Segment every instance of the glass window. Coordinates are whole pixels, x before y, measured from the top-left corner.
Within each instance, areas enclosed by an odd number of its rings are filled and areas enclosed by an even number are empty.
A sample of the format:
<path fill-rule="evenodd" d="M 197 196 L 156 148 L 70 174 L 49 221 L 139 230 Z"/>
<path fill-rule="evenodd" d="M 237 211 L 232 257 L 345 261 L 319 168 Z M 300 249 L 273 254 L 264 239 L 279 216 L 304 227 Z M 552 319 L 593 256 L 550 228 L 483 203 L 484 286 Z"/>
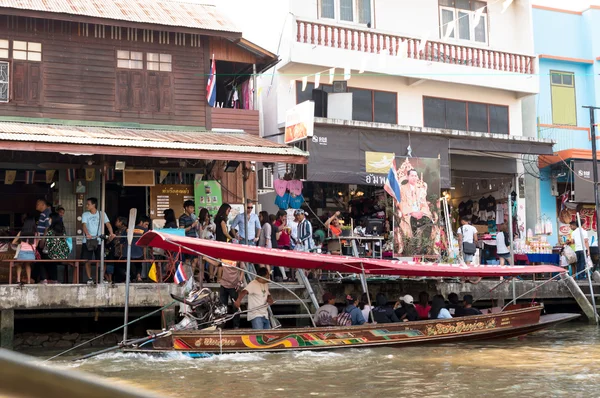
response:
<path fill-rule="evenodd" d="M 9 41 L 7 40 L 0 40 L 0 58 L 9 58 Z"/>
<path fill-rule="evenodd" d="M 471 5 L 469 0 L 455 0 L 455 8 L 459 9 L 470 10 L 471 10 Z"/>
<path fill-rule="evenodd" d="M 487 34 L 487 19 L 484 14 L 480 17 L 480 21 L 479 23 L 474 29 L 475 41 L 484 43 L 486 42 Z"/>
<path fill-rule="evenodd" d="M 573 75 L 571 74 L 562 74 L 562 83 L 563 85 L 572 86 L 573 84 Z"/>
<path fill-rule="evenodd" d="M 321 18 L 327 18 L 334 19 L 335 17 L 335 8 L 334 1 L 336 0 L 321 0 Z"/>
<path fill-rule="evenodd" d="M 423 101 L 424 107 L 424 127 L 435 128 L 446 128 L 446 123 L 445 121 L 446 117 L 446 113 L 445 100 L 441 99 L 428 97 L 424 97 Z"/>
<path fill-rule="evenodd" d="M 449 24 L 453 23 L 454 19 L 454 12 L 451 10 L 446 9 L 442 9 L 441 13 L 442 19 L 442 30 L 441 34 L 443 38 L 444 37 L 448 28 L 449 28 Z M 455 35 L 455 31 L 453 30 L 449 37 L 454 39 Z"/>
<path fill-rule="evenodd" d="M 474 103 L 468 103 L 468 131 L 475 132 L 481 132 L 486 133 L 489 131 L 488 120 L 488 107 L 486 104 Z"/>
<path fill-rule="evenodd" d="M 17 60 L 25 60 L 37 62 L 42 62 L 42 47 L 41 43 L 31 42 L 17 41 L 13 41 L 13 58 Z M 8 47 L 6 47 L 6 55 L 8 52 Z"/>
<path fill-rule="evenodd" d="M 497 134 L 509 134 L 509 118 L 508 107 L 505 106 L 489 105 L 490 132 Z"/>
<path fill-rule="evenodd" d="M 556 73 L 552 73 L 554 74 L 551 74 L 551 80 L 552 84 L 562 84 L 561 75 Z"/>
<path fill-rule="evenodd" d="M 128 51 L 118 50 L 117 53 L 117 67 L 125 69 L 143 69 L 143 52 Z"/>
<path fill-rule="evenodd" d="M 8 102 L 9 100 L 8 90 L 9 86 L 9 62 L 0 62 L 0 102 Z"/>
<path fill-rule="evenodd" d="M 470 30 L 470 13 L 460 12 L 458 12 L 458 23 L 459 35 L 459 39 L 465 40 L 469 40 L 471 35 Z"/>
<path fill-rule="evenodd" d="M 374 91 L 374 122 L 397 124 L 397 93 Z"/>
<path fill-rule="evenodd" d="M 570 72 L 565 72 L 551 71 L 551 88 L 552 110 L 552 118 L 553 124 L 576 126 L 577 122 L 576 93 L 575 94 L 574 74 Z"/>
<path fill-rule="evenodd" d="M 466 108 L 466 102 L 460 101 L 446 100 L 446 129 L 458 130 L 467 131 Z"/>
<path fill-rule="evenodd" d="M 171 61 L 173 57 L 169 54 L 147 53 L 147 69 L 153 71 L 159 71 L 168 72 L 172 71 Z"/>
<path fill-rule="evenodd" d="M 340 20 L 345 21 L 353 22 L 354 20 L 353 4 L 353 0 L 339 0 L 340 6 Z"/>
<path fill-rule="evenodd" d="M 487 3 L 482 1 L 468 0 L 438 0 L 440 11 L 440 19 L 442 23 L 441 36 L 445 36 L 445 27 L 452 21 L 456 21 L 458 33 L 450 36 L 452 38 L 456 37 L 461 40 L 473 41 L 487 43 Z M 477 11 L 483 8 L 483 12 L 476 27 L 474 25 L 474 18 Z"/>
<path fill-rule="evenodd" d="M 352 106 L 353 120 L 360 121 L 373 122 L 373 110 L 372 108 L 373 104 L 372 91 L 368 90 L 353 88 L 348 88 L 348 91 L 352 93 Z"/>
<path fill-rule="evenodd" d="M 371 0 L 358 0 L 358 6 L 359 20 L 358 22 L 362 24 L 366 24 L 371 22 Z"/>

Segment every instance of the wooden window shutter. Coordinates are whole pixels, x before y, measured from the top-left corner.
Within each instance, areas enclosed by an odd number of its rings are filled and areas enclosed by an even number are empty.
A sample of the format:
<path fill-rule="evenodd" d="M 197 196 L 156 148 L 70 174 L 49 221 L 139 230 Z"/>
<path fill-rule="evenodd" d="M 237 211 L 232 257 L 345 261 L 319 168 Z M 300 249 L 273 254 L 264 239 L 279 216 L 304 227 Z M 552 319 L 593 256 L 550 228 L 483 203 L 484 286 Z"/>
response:
<path fill-rule="evenodd" d="M 144 73 L 140 71 L 131 71 L 131 108 L 134 110 L 140 111 L 144 110 Z"/>
<path fill-rule="evenodd" d="M 117 110 L 127 110 L 131 109 L 130 84 L 130 71 L 117 71 L 116 106 Z"/>
<path fill-rule="evenodd" d="M 13 64 L 13 79 L 14 101 L 19 102 L 26 102 L 28 96 L 27 81 L 27 63 L 15 61 Z"/>
<path fill-rule="evenodd" d="M 148 72 L 147 81 L 147 101 L 148 111 L 153 112 L 160 112 L 160 101 L 159 78 L 159 72 Z"/>
<path fill-rule="evenodd" d="M 28 63 L 28 70 L 27 83 L 28 93 L 27 102 L 33 104 L 41 104 L 42 82 L 42 75 L 41 64 L 37 63 Z"/>
<path fill-rule="evenodd" d="M 170 73 L 160 73 L 160 103 L 161 111 L 166 112 L 172 112 L 173 108 L 173 87 L 171 79 L 173 75 Z"/>
<path fill-rule="evenodd" d="M 552 120 L 553 124 L 562 125 L 568 125 L 577 126 L 577 113 L 576 104 L 575 87 L 556 86 L 552 86 L 551 90 L 552 106 Z"/>

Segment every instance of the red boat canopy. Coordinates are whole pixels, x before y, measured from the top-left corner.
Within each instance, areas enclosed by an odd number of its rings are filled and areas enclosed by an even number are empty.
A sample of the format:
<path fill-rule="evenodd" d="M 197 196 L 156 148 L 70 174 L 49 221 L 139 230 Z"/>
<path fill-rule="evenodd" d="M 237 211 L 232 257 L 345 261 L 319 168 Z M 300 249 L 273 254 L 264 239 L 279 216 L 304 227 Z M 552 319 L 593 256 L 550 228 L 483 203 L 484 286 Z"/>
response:
<path fill-rule="evenodd" d="M 520 266 L 506 267 L 481 265 L 477 266 L 471 266 L 456 264 L 409 262 L 308 253 L 284 250 L 261 248 L 194 238 L 184 237 L 150 231 L 140 238 L 137 245 L 154 247 L 174 252 L 181 252 L 187 254 L 201 254 L 215 258 L 300 269 L 319 269 L 344 273 L 361 273 L 364 266 L 365 273 L 375 275 L 418 276 L 443 277 L 485 277 L 516 276 L 525 274 L 554 273 L 566 272 L 563 268 L 548 265 L 540 266 Z"/>

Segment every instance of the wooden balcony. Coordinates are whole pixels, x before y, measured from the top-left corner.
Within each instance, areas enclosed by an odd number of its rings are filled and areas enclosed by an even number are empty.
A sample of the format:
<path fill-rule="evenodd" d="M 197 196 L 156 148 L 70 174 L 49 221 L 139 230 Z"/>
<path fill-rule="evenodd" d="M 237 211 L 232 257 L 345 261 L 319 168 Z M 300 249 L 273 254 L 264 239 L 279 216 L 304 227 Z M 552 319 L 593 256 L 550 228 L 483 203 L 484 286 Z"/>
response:
<path fill-rule="evenodd" d="M 254 110 L 223 108 L 209 108 L 211 113 L 211 128 L 238 129 L 244 130 L 246 133 L 259 136 L 259 111 Z"/>
<path fill-rule="evenodd" d="M 422 50 L 419 50 L 420 39 L 399 36 L 386 33 L 380 33 L 365 29 L 331 25 L 309 21 L 296 20 L 296 42 L 358 52 L 377 54 L 388 54 L 392 56 L 404 56 L 400 53 L 406 48 L 405 58 L 441 63 L 477 67 L 485 69 L 531 75 L 535 73 L 534 69 L 535 57 L 527 55 L 505 52 L 434 41 L 428 41 Z"/>

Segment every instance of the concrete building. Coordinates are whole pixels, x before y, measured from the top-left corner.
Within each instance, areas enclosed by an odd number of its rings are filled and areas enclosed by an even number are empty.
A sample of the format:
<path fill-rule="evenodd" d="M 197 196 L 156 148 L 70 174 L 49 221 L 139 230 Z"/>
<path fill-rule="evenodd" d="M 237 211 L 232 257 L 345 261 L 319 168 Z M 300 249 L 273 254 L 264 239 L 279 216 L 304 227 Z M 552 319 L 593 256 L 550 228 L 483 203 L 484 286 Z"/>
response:
<path fill-rule="evenodd" d="M 315 1 L 290 0 L 287 8 L 279 6 L 270 18 L 276 22 L 271 30 L 266 26 L 255 27 L 272 37 L 281 37 L 278 52 L 281 60 L 275 68 L 273 76 L 264 76 L 261 81 L 264 136 L 282 142 L 287 110 L 306 100 L 316 100 L 314 138 L 297 144 L 310 152 L 309 165 L 295 176 L 314 182 L 350 184 L 354 192 L 361 190 L 360 186 L 381 186 L 385 178 L 372 178 L 367 182 L 365 151 L 390 152 L 399 157 L 440 158 L 441 189 L 449 191 L 455 208 L 462 202 L 492 195 L 502 200 L 511 191 L 519 192 L 519 228 L 524 232 L 526 201 L 522 183 L 516 182 L 524 173 L 521 158 L 523 154 L 549 154 L 553 148 L 550 141 L 535 137 L 535 113 L 523 114 L 523 101 L 539 92 L 538 61 L 534 53 L 530 0 L 515 1 L 504 11 L 503 2 L 459 0 L 324 0 Z M 338 155 L 338 162 L 322 162 L 323 157 L 334 157 L 343 145 L 357 146 L 353 157 Z M 262 202 L 269 210 L 273 209 L 274 194 L 265 194 Z M 319 79 L 319 88 L 315 90 L 315 79 Z M 282 176 L 281 170 L 276 170 L 276 178 Z"/>
<path fill-rule="evenodd" d="M 535 51 L 539 58 L 540 92 L 536 99 L 538 137 L 555 140 L 554 155 L 540 158 L 539 194 L 540 200 L 539 218 L 552 224 L 551 244 L 560 240 L 569 232 L 567 221 L 575 218 L 574 211 L 578 204 L 584 226 L 588 229 L 595 225 L 593 213 L 593 189 L 591 171 L 591 159 L 590 112 L 583 106 L 598 106 L 600 95 L 599 65 L 600 45 L 599 35 L 600 23 L 600 7 L 594 6 L 576 11 L 533 6 Z"/>

